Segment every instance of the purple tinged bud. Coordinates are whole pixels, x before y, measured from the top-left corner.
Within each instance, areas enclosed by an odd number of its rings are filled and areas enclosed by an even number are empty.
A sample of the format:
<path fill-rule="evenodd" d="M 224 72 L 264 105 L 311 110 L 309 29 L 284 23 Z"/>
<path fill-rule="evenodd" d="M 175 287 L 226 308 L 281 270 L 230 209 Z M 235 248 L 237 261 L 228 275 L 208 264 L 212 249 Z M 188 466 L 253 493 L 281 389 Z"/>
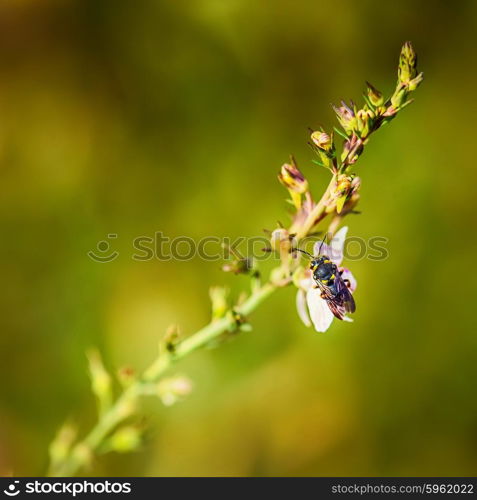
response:
<path fill-rule="evenodd" d="M 351 194 L 354 194 L 358 192 L 361 186 L 361 181 L 360 177 L 354 177 L 351 183 Z"/>
<path fill-rule="evenodd" d="M 343 100 L 340 107 L 334 106 L 333 107 L 339 121 L 346 133 L 351 133 L 356 124 L 356 119 L 354 110 L 347 105 Z"/>
<path fill-rule="evenodd" d="M 302 173 L 295 164 L 290 164 L 286 163 L 282 165 L 280 172 L 278 176 L 279 181 L 288 189 L 293 192 L 297 193 L 302 194 L 308 191 L 308 183 L 306 179 Z"/>
<path fill-rule="evenodd" d="M 316 146 L 320 149 L 325 151 L 329 151 L 332 147 L 333 143 L 332 144 L 332 139 L 327 133 L 319 131 L 316 131 L 311 133 L 311 139 Z"/>
<path fill-rule="evenodd" d="M 355 163 L 361 153 L 363 149 L 363 144 L 360 138 L 354 133 L 348 140 L 344 142 L 343 147 L 342 157 L 342 161 L 349 165 Z"/>

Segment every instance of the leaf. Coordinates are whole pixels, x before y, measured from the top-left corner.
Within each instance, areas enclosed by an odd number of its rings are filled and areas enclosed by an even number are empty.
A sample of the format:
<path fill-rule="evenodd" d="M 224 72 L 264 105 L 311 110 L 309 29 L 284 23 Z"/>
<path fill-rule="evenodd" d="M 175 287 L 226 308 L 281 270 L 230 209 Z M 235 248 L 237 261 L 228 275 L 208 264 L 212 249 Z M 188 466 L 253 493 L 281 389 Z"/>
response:
<path fill-rule="evenodd" d="M 333 127 L 334 131 L 343 138 L 343 139 L 348 140 L 348 136 L 345 133 L 345 132 L 340 129 L 336 127 Z"/>

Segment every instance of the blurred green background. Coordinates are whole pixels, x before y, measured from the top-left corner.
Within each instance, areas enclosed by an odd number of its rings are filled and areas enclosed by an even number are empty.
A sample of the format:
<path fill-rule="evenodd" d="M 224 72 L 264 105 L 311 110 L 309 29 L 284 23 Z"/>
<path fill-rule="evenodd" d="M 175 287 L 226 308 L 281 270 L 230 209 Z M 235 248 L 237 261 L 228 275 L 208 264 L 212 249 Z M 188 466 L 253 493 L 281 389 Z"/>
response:
<path fill-rule="evenodd" d="M 70 415 L 85 431 L 96 418 L 86 370 L 85 349 L 98 345 L 111 369 L 126 365 L 141 370 L 153 359 L 159 338 L 170 323 L 177 322 L 187 335 L 209 320 L 208 287 L 223 282 L 238 290 L 248 283 L 245 278 L 222 274 L 218 262 L 132 261 L 132 238 L 161 231 L 168 236 L 253 236 L 287 218 L 284 188 L 275 180 L 279 167 L 293 152 L 317 195 L 329 182 L 325 170 L 312 165 L 307 128 L 336 124 L 329 103 L 360 96 L 366 78 L 386 93 L 393 91 L 400 45 L 411 39 L 426 77 L 412 104 L 393 123 L 376 134 L 356 170 L 363 179 L 361 215 L 347 219 L 351 236 L 388 238 L 389 259 L 377 262 L 366 259 L 351 264 L 359 283 L 354 325 L 336 322 L 325 335 L 305 328 L 296 315 L 293 288 L 276 293 L 253 317 L 254 330 L 217 349 L 197 352 L 174 369 L 194 379 L 194 391 L 185 401 L 168 409 L 152 399 L 144 406 L 147 441 L 136 454 L 102 456 L 87 473 L 95 475 L 256 475 L 475 475 L 477 468 L 477 346 L 475 320 L 476 172 L 474 160 L 477 4 L 473 2 L 284 1 L 218 0 L 186 1 L 20 1 L 0 4 L 0 140 L 2 241 L 0 303 L 0 474 L 44 475 L 47 447 L 58 426 Z M 119 235 L 111 245 L 121 253 L 114 262 L 99 265 L 86 256 L 111 232 Z"/>

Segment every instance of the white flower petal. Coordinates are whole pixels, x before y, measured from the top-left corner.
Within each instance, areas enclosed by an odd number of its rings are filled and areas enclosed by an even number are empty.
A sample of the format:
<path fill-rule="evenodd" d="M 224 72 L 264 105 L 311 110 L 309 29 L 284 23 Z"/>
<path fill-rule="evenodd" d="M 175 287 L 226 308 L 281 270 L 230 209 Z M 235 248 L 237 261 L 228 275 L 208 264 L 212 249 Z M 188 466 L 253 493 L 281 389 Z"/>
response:
<path fill-rule="evenodd" d="M 348 226 L 344 226 L 338 231 L 332 240 L 331 245 L 332 248 L 331 255 L 329 255 L 330 259 L 337 265 L 340 265 L 343 259 L 344 246 L 348 230 Z"/>
<path fill-rule="evenodd" d="M 315 243 L 314 248 L 314 255 L 319 255 L 319 254 L 328 256 L 336 265 L 340 265 L 343 259 L 343 253 L 346 236 L 348 231 L 348 227 L 344 226 L 339 230 L 331 241 L 330 245 L 323 243 L 319 242 Z"/>
<path fill-rule="evenodd" d="M 313 250 L 313 254 L 314 256 L 323 255 L 329 255 L 331 252 L 331 247 L 327 244 L 321 241 L 317 241 L 314 245 Z"/>
<path fill-rule="evenodd" d="M 329 256 L 331 259 L 332 253 L 333 255 L 333 250 L 331 246 L 325 243 L 318 242 L 314 244 L 313 254 L 314 256 L 323 255 Z"/>
<path fill-rule="evenodd" d="M 311 326 L 311 322 L 308 310 L 306 299 L 306 294 L 302 289 L 298 289 L 296 297 L 296 305 L 298 314 L 300 318 L 305 325 L 305 326 L 309 327 Z"/>
<path fill-rule="evenodd" d="M 349 269 L 345 268 L 340 268 L 343 270 L 342 275 L 341 275 L 343 280 L 349 280 L 350 286 L 350 291 L 353 292 L 356 290 L 357 286 L 357 281 Z"/>
<path fill-rule="evenodd" d="M 306 295 L 309 315 L 317 332 L 324 332 L 328 329 L 332 322 L 334 317 L 325 300 L 321 298 L 321 293 L 319 289 L 314 288 L 310 288 Z"/>
<path fill-rule="evenodd" d="M 310 276 L 299 281 L 299 285 L 301 289 L 305 290 L 305 291 L 314 286 L 314 281 Z"/>

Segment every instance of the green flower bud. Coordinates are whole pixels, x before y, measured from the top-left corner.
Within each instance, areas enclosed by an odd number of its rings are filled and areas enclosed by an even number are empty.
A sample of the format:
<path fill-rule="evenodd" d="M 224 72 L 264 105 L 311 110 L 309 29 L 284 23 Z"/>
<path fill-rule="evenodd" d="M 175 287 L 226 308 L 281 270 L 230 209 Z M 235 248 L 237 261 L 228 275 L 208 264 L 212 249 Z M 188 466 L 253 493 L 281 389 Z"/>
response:
<path fill-rule="evenodd" d="M 417 88 L 423 80 L 424 79 L 424 75 L 421 71 L 415 78 L 410 81 L 409 82 L 408 87 L 409 91 L 413 91 L 417 89 Z"/>
<path fill-rule="evenodd" d="M 399 61 L 398 74 L 399 81 L 404 84 L 408 84 L 411 80 L 415 78 L 417 74 L 417 56 L 410 42 L 406 42 L 403 46 L 401 50 Z"/>
<path fill-rule="evenodd" d="M 116 431 L 111 437 L 108 441 L 107 445 L 107 449 L 113 451 L 117 452 L 122 453 L 130 452 L 136 450 L 141 444 L 141 432 L 136 428 L 132 426 L 125 426 Z"/>
<path fill-rule="evenodd" d="M 374 121 L 374 113 L 369 109 L 361 109 L 356 112 L 357 124 L 357 131 L 361 137 L 365 136 L 369 133 L 372 128 Z"/>
<path fill-rule="evenodd" d="M 104 366 L 100 355 L 98 351 L 92 349 L 88 354 L 90 376 L 91 378 L 91 384 L 92 390 L 97 398 L 99 407 L 101 413 L 105 412 L 111 405 L 112 399 L 112 381 L 111 377 Z"/>
<path fill-rule="evenodd" d="M 370 102 L 375 106 L 381 106 L 384 102 L 384 98 L 381 92 L 379 91 L 372 85 L 368 82 L 366 82 L 366 94 Z"/>
<path fill-rule="evenodd" d="M 68 455 L 75 440 L 77 435 L 77 428 L 67 421 L 59 430 L 49 448 L 49 453 L 52 466 L 55 466 L 62 463 Z"/>
<path fill-rule="evenodd" d="M 219 286 L 210 287 L 209 294 L 212 305 L 212 317 L 216 319 L 224 317 L 229 309 L 228 298 L 229 293 L 229 289 L 225 287 Z"/>

